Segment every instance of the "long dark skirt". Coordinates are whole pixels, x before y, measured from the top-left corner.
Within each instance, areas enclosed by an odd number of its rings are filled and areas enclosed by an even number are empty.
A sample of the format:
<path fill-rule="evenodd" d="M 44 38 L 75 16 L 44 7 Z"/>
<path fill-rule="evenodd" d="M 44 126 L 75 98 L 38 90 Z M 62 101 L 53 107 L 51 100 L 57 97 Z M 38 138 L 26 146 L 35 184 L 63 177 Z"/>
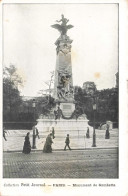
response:
<path fill-rule="evenodd" d="M 110 135 L 109 130 L 106 130 L 105 139 L 110 139 Z"/>
<path fill-rule="evenodd" d="M 24 144 L 23 149 L 23 153 L 28 154 L 31 152 L 31 146 L 29 141 L 25 141 Z"/>
<path fill-rule="evenodd" d="M 52 148 L 51 145 L 47 144 L 47 142 L 45 142 L 43 150 L 44 153 L 51 153 L 52 152 Z"/>

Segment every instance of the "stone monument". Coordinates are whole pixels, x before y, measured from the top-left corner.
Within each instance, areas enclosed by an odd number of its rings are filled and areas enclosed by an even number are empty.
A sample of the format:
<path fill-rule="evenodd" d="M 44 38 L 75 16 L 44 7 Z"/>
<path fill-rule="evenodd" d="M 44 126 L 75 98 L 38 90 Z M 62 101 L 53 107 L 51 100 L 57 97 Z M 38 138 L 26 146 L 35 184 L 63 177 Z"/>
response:
<path fill-rule="evenodd" d="M 75 110 L 74 98 L 73 87 L 72 67 L 71 58 L 71 45 L 72 41 L 67 34 L 67 30 L 73 27 L 72 25 L 67 25 L 67 24 L 69 20 L 63 17 L 65 16 L 63 14 L 61 20 L 57 21 L 58 23 L 62 23 L 60 24 L 55 24 L 51 26 L 56 29 L 60 32 L 61 36 L 57 39 L 55 43 L 56 47 L 56 65 L 55 74 L 54 93 L 54 97 L 57 104 L 55 105 L 57 105 L 56 112 L 58 107 L 62 112 L 62 118 L 71 118 Z"/>
<path fill-rule="evenodd" d="M 52 130 L 52 126 L 53 127 L 55 128 L 55 132 L 57 137 L 55 139 L 58 137 L 65 137 L 66 134 L 69 134 L 76 138 L 80 136 L 80 135 L 84 136 L 85 134 L 85 130 L 86 130 L 88 126 L 89 128 L 88 121 L 85 114 L 82 115 L 78 117 L 77 115 L 77 111 L 75 109 L 75 105 L 73 87 L 72 65 L 71 60 L 71 45 L 73 40 L 71 40 L 67 34 L 67 31 L 74 27 L 71 25 L 66 24 L 70 21 L 63 16 L 65 15 L 62 15 L 60 21 L 56 20 L 57 24 L 52 25 L 51 27 L 56 29 L 60 32 L 60 36 L 56 41 L 55 43 L 56 47 L 56 59 L 55 76 L 54 87 L 54 91 L 53 95 L 56 103 L 56 106 L 52 112 L 54 114 L 54 118 L 49 118 L 41 117 L 36 121 L 38 122 L 37 126 L 39 130 L 39 132 L 43 131 L 43 135 L 48 134 L 48 132 Z M 61 140 L 58 141 L 61 142 Z"/>

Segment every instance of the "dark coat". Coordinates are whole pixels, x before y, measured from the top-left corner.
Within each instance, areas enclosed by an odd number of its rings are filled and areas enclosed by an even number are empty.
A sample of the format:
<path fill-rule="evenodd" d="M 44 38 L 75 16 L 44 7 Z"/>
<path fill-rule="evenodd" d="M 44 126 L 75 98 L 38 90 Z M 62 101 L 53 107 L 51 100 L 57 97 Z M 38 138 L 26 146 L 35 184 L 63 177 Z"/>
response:
<path fill-rule="evenodd" d="M 70 140 L 68 136 L 67 135 L 65 142 L 67 145 L 70 143 Z"/>
<path fill-rule="evenodd" d="M 26 135 L 24 144 L 23 149 L 23 153 L 28 154 L 31 152 L 31 145 L 29 140 L 29 136 L 27 136 Z"/>
<path fill-rule="evenodd" d="M 52 139 L 50 135 L 48 135 L 46 139 L 46 141 L 44 145 L 43 152 L 46 153 L 51 153 L 52 151 L 52 146 L 51 148 L 53 141 L 52 143 Z"/>

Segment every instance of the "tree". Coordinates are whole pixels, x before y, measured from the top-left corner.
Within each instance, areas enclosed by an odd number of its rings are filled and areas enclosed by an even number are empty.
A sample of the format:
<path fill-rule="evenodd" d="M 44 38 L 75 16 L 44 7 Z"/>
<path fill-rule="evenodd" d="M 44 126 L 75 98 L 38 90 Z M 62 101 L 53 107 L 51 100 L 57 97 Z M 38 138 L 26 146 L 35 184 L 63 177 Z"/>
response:
<path fill-rule="evenodd" d="M 52 113 L 53 113 L 53 109 L 55 106 L 54 98 L 50 96 L 47 96 L 43 97 L 38 97 L 35 99 L 36 103 L 36 116 L 40 117 L 38 116 L 41 114 L 43 114 L 45 116 L 49 116 L 51 112 Z M 47 104 L 44 104 L 45 103 Z"/>
<path fill-rule="evenodd" d="M 15 119 L 17 116 L 18 110 L 20 105 L 22 101 L 21 96 L 20 98 L 20 93 L 18 89 L 18 85 L 22 85 L 22 78 L 18 75 L 16 67 L 13 65 L 8 66 L 10 67 L 5 67 L 3 73 L 3 112 L 4 120 L 15 120 Z"/>
<path fill-rule="evenodd" d="M 44 81 L 44 84 L 47 86 L 46 89 L 40 90 L 40 92 L 39 92 L 42 96 L 41 98 L 37 98 L 36 100 L 37 104 L 38 112 L 39 115 L 42 114 L 46 116 L 49 115 L 52 109 L 55 105 L 54 98 L 52 96 L 53 88 L 52 90 L 52 85 L 54 82 L 54 78 L 53 80 L 54 75 L 54 71 L 51 71 L 50 74 L 50 80 L 46 81 Z"/>
<path fill-rule="evenodd" d="M 84 91 L 83 90 L 81 87 L 77 86 L 75 86 L 74 89 L 74 97 L 76 104 L 76 108 L 79 114 L 79 115 L 84 114 L 90 115 L 90 114 L 92 111 L 92 100 L 91 96 L 87 95 L 88 94 Z"/>
<path fill-rule="evenodd" d="M 118 121 L 118 89 L 116 88 L 108 89 L 104 89 L 100 91 L 96 91 L 94 95 L 95 96 L 87 95 L 85 91 L 83 91 L 81 87 L 77 86 L 75 86 L 74 89 L 74 95 L 76 108 L 79 115 L 84 114 L 86 114 L 91 124 L 93 123 L 94 113 L 93 108 L 94 98 L 97 106 L 96 113 L 96 121 L 97 127 L 101 124 L 99 123 L 105 122 L 108 120 L 113 121 L 116 125 L 117 127 Z"/>
<path fill-rule="evenodd" d="M 109 120 L 115 122 L 117 125 L 118 119 L 118 89 L 116 88 L 113 88 L 109 89 L 105 89 L 98 92 L 98 100 L 99 98 L 98 105 L 98 112 L 99 116 L 102 120 L 103 121 Z"/>

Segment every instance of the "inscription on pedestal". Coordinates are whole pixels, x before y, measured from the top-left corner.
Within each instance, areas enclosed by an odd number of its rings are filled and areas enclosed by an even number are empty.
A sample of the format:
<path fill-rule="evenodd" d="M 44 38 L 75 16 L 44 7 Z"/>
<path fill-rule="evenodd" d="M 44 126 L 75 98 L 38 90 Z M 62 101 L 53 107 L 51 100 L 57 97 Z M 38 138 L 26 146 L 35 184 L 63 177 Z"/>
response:
<path fill-rule="evenodd" d="M 71 103 L 62 103 L 61 102 L 60 107 L 62 111 L 64 116 L 66 117 L 70 117 L 73 113 L 75 109 L 75 104 Z"/>
<path fill-rule="evenodd" d="M 67 110 L 65 109 L 70 110 L 71 110 L 72 106 L 71 108 L 71 105 L 63 105 L 63 110 Z"/>

